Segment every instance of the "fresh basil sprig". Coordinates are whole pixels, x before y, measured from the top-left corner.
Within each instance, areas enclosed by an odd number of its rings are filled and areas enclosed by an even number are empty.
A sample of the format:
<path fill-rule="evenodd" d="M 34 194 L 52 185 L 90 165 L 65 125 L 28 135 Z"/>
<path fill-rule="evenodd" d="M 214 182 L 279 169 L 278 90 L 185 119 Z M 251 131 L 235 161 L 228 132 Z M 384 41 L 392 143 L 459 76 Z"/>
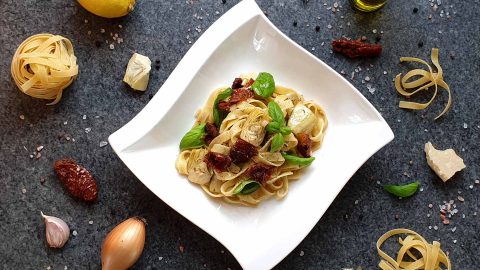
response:
<path fill-rule="evenodd" d="M 262 97 L 266 99 L 272 95 L 275 89 L 275 82 L 273 77 L 270 73 L 264 72 L 260 72 L 251 87 L 257 95 Z"/>
<path fill-rule="evenodd" d="M 271 142 L 270 151 L 271 152 L 275 152 L 281 149 L 284 143 L 284 139 L 282 134 L 280 133 L 276 133 L 273 137 Z"/>
<path fill-rule="evenodd" d="M 272 101 L 268 103 L 268 113 L 271 118 L 272 118 L 272 122 L 276 122 L 278 123 L 282 126 L 284 126 L 286 121 L 285 120 L 283 112 L 280 107 L 276 102 Z"/>
<path fill-rule="evenodd" d="M 213 113 L 214 121 L 217 127 L 220 127 L 221 124 L 223 120 L 224 120 L 228 113 L 222 110 L 219 110 L 218 107 L 219 102 L 231 96 L 231 95 L 233 91 L 231 88 L 228 88 L 218 94 L 214 102 L 213 109 Z"/>
<path fill-rule="evenodd" d="M 244 180 L 237 186 L 233 192 L 233 194 L 247 195 L 252 193 L 256 191 L 256 190 L 260 188 L 260 183 L 256 181 L 252 180 Z"/>
<path fill-rule="evenodd" d="M 404 185 L 384 185 L 383 188 L 388 192 L 398 197 L 407 197 L 411 196 L 416 193 L 417 190 L 420 184 L 418 181 L 417 181 Z"/>
<path fill-rule="evenodd" d="M 205 128 L 205 124 L 201 124 L 193 128 L 185 134 L 181 140 L 180 145 L 180 150 L 183 151 L 189 149 L 193 149 L 202 147 L 205 143 L 204 141 L 204 137 L 206 134 Z"/>
<path fill-rule="evenodd" d="M 307 166 L 311 164 L 315 159 L 315 157 L 304 158 L 293 155 L 282 153 L 282 155 L 285 159 L 287 161 L 292 164 L 297 165 Z"/>
<path fill-rule="evenodd" d="M 273 101 L 268 102 L 268 113 L 272 120 L 266 127 L 267 132 L 274 135 L 272 139 L 271 147 L 270 148 L 270 152 L 275 152 L 279 150 L 283 146 L 284 142 L 283 135 L 289 135 L 292 131 L 288 126 L 287 128 L 284 115 L 279 105 Z"/>

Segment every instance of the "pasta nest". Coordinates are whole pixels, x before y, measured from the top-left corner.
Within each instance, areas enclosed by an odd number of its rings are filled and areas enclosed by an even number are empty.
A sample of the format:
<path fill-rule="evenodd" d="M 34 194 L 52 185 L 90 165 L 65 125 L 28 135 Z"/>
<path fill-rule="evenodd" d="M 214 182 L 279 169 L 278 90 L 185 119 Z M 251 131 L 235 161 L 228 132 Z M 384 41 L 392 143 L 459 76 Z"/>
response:
<path fill-rule="evenodd" d="M 35 98 L 53 100 L 47 105 L 52 105 L 58 103 L 61 99 L 63 90 L 71 84 L 76 78 L 78 74 L 78 69 L 72 43 L 67 38 L 57 35 L 44 33 L 33 35 L 22 42 L 14 54 L 11 65 L 11 74 L 18 88 L 24 93 Z"/>

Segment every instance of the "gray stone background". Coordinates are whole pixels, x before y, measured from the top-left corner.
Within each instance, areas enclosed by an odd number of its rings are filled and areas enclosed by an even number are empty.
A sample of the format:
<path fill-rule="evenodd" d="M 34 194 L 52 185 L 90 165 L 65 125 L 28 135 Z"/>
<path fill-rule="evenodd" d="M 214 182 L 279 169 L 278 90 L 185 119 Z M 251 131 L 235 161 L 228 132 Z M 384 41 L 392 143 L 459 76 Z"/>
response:
<path fill-rule="evenodd" d="M 218 242 L 167 206 L 139 182 L 117 157 L 109 146 L 99 147 L 101 142 L 136 115 L 157 91 L 182 57 L 204 30 L 238 1 L 169 1 L 139 0 L 134 12 L 124 18 L 112 20 L 97 17 L 87 12 L 74 1 L 54 0 L 0 0 L 0 268 L 8 269 L 100 269 L 100 246 L 107 232 L 127 217 L 140 215 L 148 219 L 147 238 L 144 253 L 133 269 L 240 269 L 234 257 Z M 260 5 L 274 24 L 295 41 L 339 72 L 344 71 L 349 79 L 383 115 L 395 133 L 396 139 L 369 160 L 352 178 L 305 240 L 278 265 L 277 269 L 337 269 L 360 266 L 364 269 L 376 269 L 379 259 L 375 247 L 377 238 L 388 230 L 399 227 L 414 229 L 430 241 L 439 240 L 444 250 L 449 252 L 454 269 L 480 269 L 478 254 L 480 246 L 479 198 L 480 186 L 474 182 L 480 178 L 479 131 L 480 8 L 478 0 L 455 1 L 451 0 L 419 1 L 390 1 L 384 9 L 372 14 L 354 12 L 346 1 L 258 0 Z M 57 106 L 45 106 L 45 101 L 31 98 L 18 91 L 10 76 L 10 62 L 16 48 L 26 37 L 43 32 L 61 34 L 73 42 L 81 73 Z M 430 109 L 420 112 L 405 111 L 396 107 L 400 98 L 395 92 L 392 81 L 393 76 L 413 65 L 399 65 L 399 56 L 414 56 L 429 60 L 431 47 L 440 47 L 440 60 L 453 93 L 453 107 L 446 116 L 437 121 L 432 120 L 446 103 L 446 93 L 442 92 Z M 53 161 L 65 157 L 73 158 L 94 173 L 100 187 L 99 200 L 93 204 L 84 204 L 70 197 L 59 183 L 52 170 Z M 445 184 L 427 167 L 422 145 L 430 140 L 441 149 L 453 147 L 464 159 L 467 168 Z M 355 38 L 365 36 L 373 43 L 378 36 L 384 48 L 381 58 L 369 60 L 350 60 L 330 52 L 330 40 L 344 36 Z M 153 66 L 148 90 L 144 93 L 130 91 L 122 82 L 125 66 L 134 50 L 152 58 Z M 60 251 L 47 248 L 40 211 L 63 218 L 76 233 Z M 382 184 L 403 184 L 414 180 L 420 181 L 422 189 L 412 198 L 400 200 L 383 191 Z M 444 226 L 439 217 L 438 205 L 454 199 L 459 212 Z M 104 40 L 112 41 L 110 33 L 117 34 L 125 41 L 111 50 Z M 28 157 L 40 145 L 45 146 L 39 159 Z M 331 11 L 336 1 L 339 6 L 335 12 Z M 456 198 L 460 195 L 466 200 L 462 203 Z M 427 100 L 428 94 L 416 100 Z"/>

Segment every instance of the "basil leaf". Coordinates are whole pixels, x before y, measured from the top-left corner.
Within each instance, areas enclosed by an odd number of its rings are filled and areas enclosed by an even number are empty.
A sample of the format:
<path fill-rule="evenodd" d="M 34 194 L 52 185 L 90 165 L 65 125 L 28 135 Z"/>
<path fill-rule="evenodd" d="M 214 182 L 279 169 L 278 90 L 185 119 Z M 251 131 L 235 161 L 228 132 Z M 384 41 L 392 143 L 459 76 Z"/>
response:
<path fill-rule="evenodd" d="M 180 150 L 183 151 L 189 149 L 199 148 L 205 144 L 204 139 L 205 133 L 206 135 L 205 128 L 205 124 L 201 124 L 193 128 L 185 134 L 181 140 L 180 145 Z"/>
<path fill-rule="evenodd" d="M 272 133 L 277 133 L 281 131 L 281 127 L 280 123 L 276 122 L 271 122 L 267 124 L 266 128 L 267 132 Z"/>
<path fill-rule="evenodd" d="M 282 155 L 285 159 L 287 161 L 293 164 L 298 165 L 302 165 L 306 166 L 311 164 L 315 159 L 315 157 L 304 158 L 292 155 L 286 154 L 287 153 L 282 153 Z"/>
<path fill-rule="evenodd" d="M 289 135 L 292 131 L 292 129 L 288 127 L 285 126 L 280 128 L 280 133 L 282 133 L 284 135 Z"/>
<path fill-rule="evenodd" d="M 272 75 L 266 72 L 260 72 L 257 77 L 255 81 L 251 86 L 251 87 L 257 95 L 266 98 L 270 97 L 273 93 L 275 89 L 275 83 Z"/>
<path fill-rule="evenodd" d="M 398 197 L 408 197 L 414 195 L 417 190 L 420 184 L 418 181 L 417 181 L 404 185 L 384 185 L 383 188 L 388 192 Z"/>
<path fill-rule="evenodd" d="M 213 113 L 214 121 L 217 127 L 219 128 L 223 120 L 224 120 L 228 113 L 222 110 L 219 110 L 218 107 L 219 102 L 231 96 L 232 92 L 233 92 L 231 88 L 228 88 L 218 94 L 214 102 L 213 109 Z"/>
<path fill-rule="evenodd" d="M 281 149 L 284 143 L 284 139 L 282 134 L 280 133 L 278 133 L 273 136 L 273 137 L 270 148 L 270 152 L 275 152 Z"/>
<path fill-rule="evenodd" d="M 271 117 L 273 122 L 276 122 L 282 125 L 283 127 L 285 124 L 285 122 L 284 115 L 280 107 L 276 102 L 272 101 L 271 100 L 268 104 L 268 113 L 270 117 Z"/>
<path fill-rule="evenodd" d="M 237 186 L 233 192 L 233 194 L 247 195 L 252 193 L 256 191 L 256 190 L 260 188 L 260 183 L 256 182 L 258 181 L 249 180 L 245 180 L 240 183 L 241 184 Z"/>

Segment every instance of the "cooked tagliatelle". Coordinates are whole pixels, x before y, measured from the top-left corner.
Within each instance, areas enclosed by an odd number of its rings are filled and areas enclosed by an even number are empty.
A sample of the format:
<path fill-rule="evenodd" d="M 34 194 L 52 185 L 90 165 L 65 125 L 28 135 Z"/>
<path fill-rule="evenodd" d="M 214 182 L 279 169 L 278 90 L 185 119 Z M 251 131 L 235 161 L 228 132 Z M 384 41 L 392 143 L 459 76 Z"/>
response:
<path fill-rule="evenodd" d="M 395 229 L 387 232 L 379 238 L 376 245 L 378 253 L 382 259 L 379 264 L 379 267 L 383 270 L 442 270 L 441 265 L 446 266 L 448 270 L 452 268 L 448 257 L 440 248 L 440 243 L 436 241 L 431 244 L 427 242 L 424 238 L 414 231 L 406 229 Z M 399 242 L 402 246 L 397 255 L 397 259 L 395 260 L 381 250 L 381 247 L 386 240 L 391 237 L 405 233 L 407 236 L 403 239 L 399 237 Z"/>
<path fill-rule="evenodd" d="M 430 100 L 425 103 L 421 103 L 404 101 L 400 101 L 399 106 L 401 108 L 416 110 L 422 110 L 428 107 L 436 97 L 438 90 L 438 86 L 446 90 L 448 94 L 448 102 L 444 109 L 435 119 L 436 120 L 447 112 L 451 106 L 452 102 L 451 92 L 449 87 L 443 79 L 443 71 L 439 63 L 439 50 L 436 48 L 432 48 L 431 59 L 433 64 L 436 68 L 438 72 L 433 72 L 432 67 L 425 61 L 417 58 L 409 57 L 401 57 L 400 62 L 416 62 L 421 63 L 427 66 L 428 71 L 421 69 L 415 69 L 410 71 L 401 78 L 401 74 L 398 74 L 395 79 L 395 86 L 398 93 L 408 98 L 413 95 L 432 86 L 434 87 L 434 93 Z M 411 79 L 420 76 L 417 80 L 409 81 Z M 416 89 L 412 92 L 406 91 Z"/>
<path fill-rule="evenodd" d="M 304 100 L 303 96 L 294 90 L 276 85 L 272 75 L 262 71 L 258 76 L 250 74 L 235 79 L 231 87 L 217 89 L 211 94 L 204 107 L 197 112 L 195 125 L 180 141 L 180 153 L 176 162 L 176 168 L 180 174 L 186 175 L 189 181 L 200 185 L 207 194 L 213 197 L 221 198 L 231 203 L 253 206 L 270 197 L 283 198 L 288 192 L 289 181 L 300 178 L 301 170 L 313 162 L 312 152 L 321 146 L 328 124 L 324 110 L 317 104 Z"/>
<path fill-rule="evenodd" d="M 30 96 L 41 99 L 54 100 L 47 105 L 57 104 L 61 99 L 63 90 L 71 84 L 75 79 L 78 73 L 78 67 L 74 53 L 72 44 L 66 37 L 44 33 L 31 36 L 23 41 L 14 54 L 11 65 L 11 74 L 17 86 L 21 91 Z"/>

